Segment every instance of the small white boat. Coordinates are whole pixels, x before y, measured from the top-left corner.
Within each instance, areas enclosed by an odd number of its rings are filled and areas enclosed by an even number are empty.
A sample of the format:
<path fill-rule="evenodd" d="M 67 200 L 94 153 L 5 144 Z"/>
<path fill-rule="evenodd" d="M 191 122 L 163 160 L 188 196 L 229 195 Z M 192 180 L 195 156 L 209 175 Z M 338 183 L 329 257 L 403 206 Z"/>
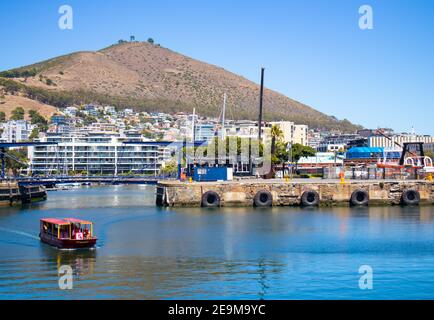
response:
<path fill-rule="evenodd" d="M 59 190 L 67 190 L 76 189 L 81 187 L 81 183 L 60 183 L 56 185 Z"/>

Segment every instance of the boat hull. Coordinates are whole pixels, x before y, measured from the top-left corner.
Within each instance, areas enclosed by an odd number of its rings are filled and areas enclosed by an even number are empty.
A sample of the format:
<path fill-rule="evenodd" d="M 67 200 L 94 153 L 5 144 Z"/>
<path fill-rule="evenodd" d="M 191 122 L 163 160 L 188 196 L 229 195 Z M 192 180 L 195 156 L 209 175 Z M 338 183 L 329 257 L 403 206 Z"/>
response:
<path fill-rule="evenodd" d="M 91 248 L 95 247 L 97 239 L 98 238 L 94 237 L 89 239 L 78 240 L 70 239 L 60 239 L 49 236 L 48 235 L 40 234 L 40 238 L 42 242 L 50 245 L 60 249 L 84 249 Z"/>
<path fill-rule="evenodd" d="M 0 206 L 11 206 L 19 204 L 21 204 L 21 197 L 19 187 L 17 183 L 15 182 L 0 182 Z"/>
<path fill-rule="evenodd" d="M 47 200 L 47 192 L 44 190 L 45 191 L 33 192 L 31 194 L 27 193 L 28 194 L 22 194 L 21 197 L 22 203 L 31 203 L 45 201 Z"/>
<path fill-rule="evenodd" d="M 3 206 L 11 206 L 18 205 L 22 203 L 21 200 L 20 196 L 0 196 L 0 207 Z"/>

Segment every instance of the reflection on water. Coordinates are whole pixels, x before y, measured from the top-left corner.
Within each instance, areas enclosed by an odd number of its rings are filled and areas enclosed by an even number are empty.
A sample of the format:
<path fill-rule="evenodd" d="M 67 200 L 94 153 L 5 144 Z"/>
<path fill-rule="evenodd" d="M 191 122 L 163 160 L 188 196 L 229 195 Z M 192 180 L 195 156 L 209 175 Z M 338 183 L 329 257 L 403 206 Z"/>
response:
<path fill-rule="evenodd" d="M 52 192 L 47 202 L 32 206 L 0 209 L 0 299 L 28 298 L 45 299 L 162 299 L 187 298 L 268 299 L 301 299 L 432 298 L 434 291 L 434 268 L 433 207 L 322 208 L 318 209 L 284 208 L 261 209 L 249 208 L 226 208 L 215 210 L 154 208 L 154 188 L 142 186 L 110 186 L 104 187 Z M 37 236 L 40 217 L 69 217 L 90 219 L 95 222 L 95 230 L 99 240 L 97 249 L 89 251 L 64 251 L 55 249 L 39 242 Z M 358 288 L 358 267 L 366 263 L 374 268 L 374 291 L 363 291 Z M 73 270 L 74 290 L 60 290 L 58 286 L 58 271 L 61 265 L 70 265 Z"/>

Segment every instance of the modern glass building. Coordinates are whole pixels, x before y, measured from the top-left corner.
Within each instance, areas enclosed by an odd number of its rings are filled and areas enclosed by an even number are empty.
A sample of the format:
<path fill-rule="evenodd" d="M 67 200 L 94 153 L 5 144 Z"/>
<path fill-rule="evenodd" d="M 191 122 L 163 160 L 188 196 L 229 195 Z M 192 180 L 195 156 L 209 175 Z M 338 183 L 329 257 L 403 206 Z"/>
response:
<path fill-rule="evenodd" d="M 122 142 L 129 141 L 134 141 L 143 142 L 142 138 L 136 136 L 132 137 L 115 134 L 93 133 L 78 135 L 48 135 L 40 141 L 43 142 L 57 142 L 57 145 L 43 146 L 35 146 L 29 148 L 29 157 L 30 163 L 29 170 L 34 174 L 68 174 L 72 172 L 92 175 L 93 174 L 100 174 L 115 175 L 133 173 L 142 174 L 157 175 L 161 166 L 161 148 L 157 145 L 126 145 Z"/>

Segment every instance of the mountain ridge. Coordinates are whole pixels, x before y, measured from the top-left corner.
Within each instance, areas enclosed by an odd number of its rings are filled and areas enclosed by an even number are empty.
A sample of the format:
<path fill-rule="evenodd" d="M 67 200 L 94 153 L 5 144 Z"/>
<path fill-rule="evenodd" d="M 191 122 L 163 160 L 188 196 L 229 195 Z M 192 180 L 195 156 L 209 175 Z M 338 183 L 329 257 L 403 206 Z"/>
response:
<path fill-rule="evenodd" d="M 3 80 L 0 84 L 15 82 L 21 93 L 33 99 L 63 108 L 67 103 L 103 103 L 112 104 L 118 107 L 131 107 L 137 110 L 171 112 L 190 112 L 194 106 L 198 113 L 205 116 L 218 116 L 225 91 L 228 96 L 228 105 L 237 119 L 257 119 L 259 95 L 259 85 L 243 77 L 218 66 L 199 61 L 168 49 L 145 42 L 130 42 L 110 46 L 97 51 L 79 51 L 0 73 Z M 311 107 L 266 88 L 264 92 L 264 119 L 269 120 L 289 120 L 301 124 L 307 124 L 312 128 L 338 129 L 348 132 L 361 128 L 345 120 L 340 121 L 316 110 Z"/>

